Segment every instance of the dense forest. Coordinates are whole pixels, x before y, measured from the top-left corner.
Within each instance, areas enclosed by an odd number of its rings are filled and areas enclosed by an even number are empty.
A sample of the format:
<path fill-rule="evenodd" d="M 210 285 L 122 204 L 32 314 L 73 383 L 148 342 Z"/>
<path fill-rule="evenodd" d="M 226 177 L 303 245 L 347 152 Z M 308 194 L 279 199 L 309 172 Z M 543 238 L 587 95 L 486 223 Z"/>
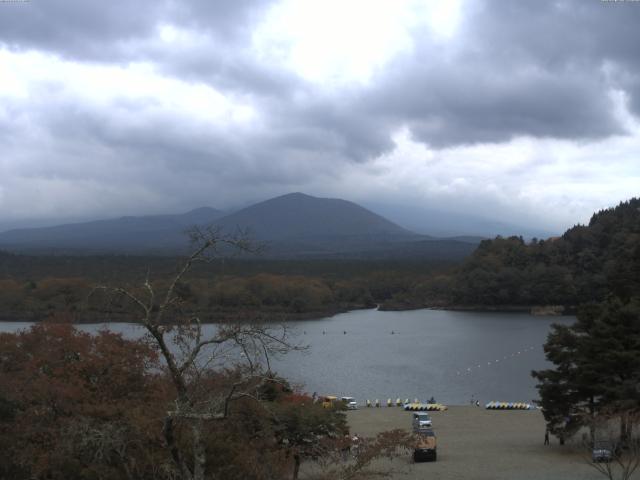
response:
<path fill-rule="evenodd" d="M 626 300 L 640 292 L 640 199 L 635 198 L 612 208 L 595 213 L 587 226 L 578 225 L 568 230 L 560 237 L 527 242 L 521 237 L 497 238 L 481 242 L 475 252 L 458 267 L 445 274 L 430 276 L 426 281 L 415 284 L 410 292 L 396 294 L 388 304 L 400 308 L 404 306 L 481 307 L 496 307 L 544 305 L 560 305 L 572 310 L 575 306 L 592 301 L 602 301 L 609 293 Z"/>
<path fill-rule="evenodd" d="M 414 285 L 450 268 L 452 264 L 426 261 L 254 260 L 222 259 L 215 262 L 195 266 L 189 280 L 181 283 L 179 289 L 185 306 L 207 321 L 224 321 L 253 318 L 280 320 L 317 317 L 358 308 L 371 308 L 401 294 L 411 291 Z M 31 256 L 0 253 L 0 317 L 9 320 L 36 320 L 54 318 L 85 322 L 123 319 L 129 305 L 108 300 L 94 289 L 99 286 L 126 285 L 133 288 L 142 285 L 147 276 L 160 282 L 174 274 L 180 259 L 168 257 L 107 256 Z"/>

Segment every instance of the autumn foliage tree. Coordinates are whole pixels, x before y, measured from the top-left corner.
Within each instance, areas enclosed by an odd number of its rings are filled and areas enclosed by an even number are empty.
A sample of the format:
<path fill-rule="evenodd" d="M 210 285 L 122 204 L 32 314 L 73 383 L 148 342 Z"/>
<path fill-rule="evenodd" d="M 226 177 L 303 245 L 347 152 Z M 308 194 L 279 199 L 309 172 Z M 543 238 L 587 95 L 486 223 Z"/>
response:
<path fill-rule="evenodd" d="M 2 478 L 114 478 L 146 478 L 149 469 L 162 464 L 156 453 L 161 446 L 161 432 L 157 425 L 158 409 L 167 393 L 159 375 L 151 373 L 150 368 L 159 368 L 156 351 L 143 343 L 126 340 L 119 335 L 106 331 L 91 335 L 79 331 L 69 324 L 42 323 L 17 334 L 0 333 L 0 449 Z"/>

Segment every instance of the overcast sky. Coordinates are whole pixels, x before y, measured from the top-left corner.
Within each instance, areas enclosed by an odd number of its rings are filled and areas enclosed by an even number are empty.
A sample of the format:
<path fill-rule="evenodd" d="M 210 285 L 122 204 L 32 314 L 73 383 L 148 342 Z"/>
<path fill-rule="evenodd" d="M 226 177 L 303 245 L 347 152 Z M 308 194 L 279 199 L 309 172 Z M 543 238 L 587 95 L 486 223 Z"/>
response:
<path fill-rule="evenodd" d="M 335 0 L 266 2 L 243 0 L 166 1 L 162 0 L 32 0 L 0 2 L 0 223 L 23 219 L 110 217 L 131 214 L 177 212 L 204 205 L 226 208 L 294 191 L 361 202 L 394 203 L 458 211 L 558 230 L 587 220 L 593 211 L 640 194 L 640 1 Z"/>

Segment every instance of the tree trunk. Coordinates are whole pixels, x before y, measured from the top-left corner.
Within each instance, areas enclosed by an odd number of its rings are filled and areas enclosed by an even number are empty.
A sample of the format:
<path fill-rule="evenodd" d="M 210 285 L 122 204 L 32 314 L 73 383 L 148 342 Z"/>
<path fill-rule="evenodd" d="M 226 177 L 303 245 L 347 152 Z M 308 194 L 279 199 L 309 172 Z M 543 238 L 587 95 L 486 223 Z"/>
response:
<path fill-rule="evenodd" d="M 628 436 L 629 430 L 627 422 L 628 422 L 627 413 L 622 413 L 620 417 L 620 436 L 619 440 L 620 444 L 623 448 L 627 445 L 628 441 Z"/>
<path fill-rule="evenodd" d="M 193 476 L 194 480 L 205 480 L 206 452 L 204 443 L 202 439 L 202 420 L 193 420 L 192 428 L 193 444 L 194 466 L 194 474 Z"/>
<path fill-rule="evenodd" d="M 171 416 L 167 416 L 164 421 L 163 430 L 164 438 L 173 460 L 180 471 L 184 479 L 191 479 L 192 477 L 191 473 L 181 456 L 175 440 L 173 419 Z"/>
<path fill-rule="evenodd" d="M 293 480 L 297 480 L 298 478 L 300 466 L 300 457 L 298 454 L 294 454 L 294 463 Z"/>
<path fill-rule="evenodd" d="M 592 395 L 590 399 L 589 410 L 590 418 L 589 427 L 590 441 L 590 445 L 593 446 L 595 442 L 595 401 Z"/>

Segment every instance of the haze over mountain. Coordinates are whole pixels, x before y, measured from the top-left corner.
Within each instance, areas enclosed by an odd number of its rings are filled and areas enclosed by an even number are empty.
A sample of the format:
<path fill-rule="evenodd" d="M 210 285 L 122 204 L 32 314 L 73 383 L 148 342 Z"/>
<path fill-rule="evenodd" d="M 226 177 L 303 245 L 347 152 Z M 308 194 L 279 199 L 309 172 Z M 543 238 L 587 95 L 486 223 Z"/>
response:
<path fill-rule="evenodd" d="M 472 214 L 440 210 L 421 206 L 378 203 L 367 203 L 364 205 L 375 211 L 401 226 L 419 234 L 424 234 L 437 237 L 456 237 L 463 236 L 493 238 L 498 235 L 505 236 L 522 236 L 526 238 L 546 238 L 558 235 L 558 232 L 528 226 L 527 219 L 522 219 L 522 224 L 498 220 L 494 218 L 485 217 Z"/>
<path fill-rule="evenodd" d="M 405 256 L 459 258 L 469 253 L 475 247 L 471 242 L 448 239 L 436 239 L 409 231 L 379 215 L 352 202 L 339 199 L 318 198 L 300 193 L 292 193 L 264 201 L 226 215 L 212 208 L 200 208 L 181 215 L 164 215 L 120 218 L 42 228 L 13 230 L 0 234 L 0 248 L 16 251 L 61 252 L 81 253 L 86 252 L 165 253 L 185 252 L 188 246 L 187 238 L 184 233 L 190 226 L 216 224 L 227 234 L 246 229 L 251 237 L 266 244 L 265 255 L 282 257 L 299 256 L 323 257 L 348 256 L 376 257 Z"/>

